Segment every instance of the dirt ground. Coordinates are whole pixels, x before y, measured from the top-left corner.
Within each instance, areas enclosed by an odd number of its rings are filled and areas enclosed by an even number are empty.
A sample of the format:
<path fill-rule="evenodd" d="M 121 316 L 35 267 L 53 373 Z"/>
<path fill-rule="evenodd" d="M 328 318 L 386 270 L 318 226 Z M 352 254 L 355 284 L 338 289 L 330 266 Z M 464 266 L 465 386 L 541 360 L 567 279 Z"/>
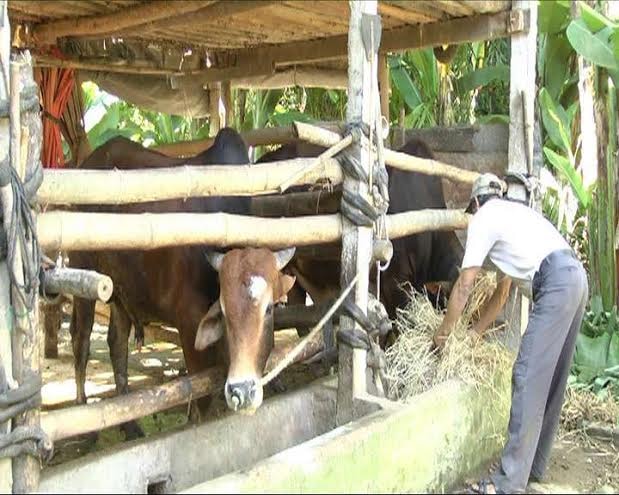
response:
<path fill-rule="evenodd" d="M 542 482 L 531 482 L 527 488 L 527 493 L 550 494 L 610 493 L 619 493 L 619 446 L 608 440 L 604 439 L 593 438 L 582 433 L 577 431 L 568 433 L 560 433 L 555 442 L 551 456 L 550 463 L 545 478 Z M 488 475 L 491 466 L 488 466 L 474 477 L 467 479 L 464 483 L 470 483 Z M 466 484 L 455 488 L 455 493 L 466 493 Z"/>

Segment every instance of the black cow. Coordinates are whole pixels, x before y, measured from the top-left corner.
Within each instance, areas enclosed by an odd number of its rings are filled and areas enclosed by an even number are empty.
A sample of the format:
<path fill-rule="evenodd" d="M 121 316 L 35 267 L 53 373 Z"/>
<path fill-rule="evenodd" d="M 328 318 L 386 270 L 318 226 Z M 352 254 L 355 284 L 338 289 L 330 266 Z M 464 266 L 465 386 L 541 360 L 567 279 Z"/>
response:
<path fill-rule="evenodd" d="M 436 231 L 416 234 L 393 240 L 394 253 L 389 268 L 381 275 L 381 299 L 390 317 L 395 318 L 396 309 L 404 306 L 407 301 L 406 293 L 402 289 L 402 284 L 407 281 L 418 291 L 428 290 L 428 295 L 434 304 L 445 306 L 445 293 L 433 293 L 436 282 L 455 282 L 463 254 L 463 247 L 453 231 Z M 389 214 L 425 209 L 442 209 L 446 208 L 440 177 L 405 171 L 387 166 L 389 178 Z M 297 253 L 287 268 L 297 276 L 296 292 L 288 297 L 289 302 L 303 302 L 306 290 L 315 302 L 334 297 L 339 293 L 340 259 L 320 260 L 304 257 L 301 253 Z M 259 163 L 301 157 L 316 157 L 326 149 L 322 147 L 299 142 L 285 145 L 261 157 Z M 435 158 L 426 143 L 418 139 L 411 139 L 397 151 L 424 158 Z M 320 214 L 335 213 L 333 209 L 320 209 Z M 371 283 L 375 276 L 375 272 L 371 277 Z"/>

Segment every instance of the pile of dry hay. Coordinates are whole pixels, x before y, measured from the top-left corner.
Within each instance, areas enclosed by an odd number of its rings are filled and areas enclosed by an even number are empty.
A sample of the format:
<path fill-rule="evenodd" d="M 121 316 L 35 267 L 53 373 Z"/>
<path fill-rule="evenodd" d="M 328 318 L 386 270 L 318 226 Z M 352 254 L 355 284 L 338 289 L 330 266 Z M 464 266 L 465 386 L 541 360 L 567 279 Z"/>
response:
<path fill-rule="evenodd" d="M 440 355 L 432 349 L 434 332 L 440 325 L 445 314 L 436 310 L 425 296 L 416 292 L 409 286 L 405 289 L 409 297 L 409 302 L 405 308 L 398 311 L 394 326 L 399 334 L 395 342 L 386 351 L 386 372 L 389 378 L 390 396 L 402 401 L 406 401 L 440 383 L 450 379 L 458 379 L 477 388 L 487 387 L 491 390 L 495 389 L 497 370 L 507 371 L 504 375 L 509 376 L 514 357 L 501 344 L 480 339 L 470 330 L 470 326 L 479 316 L 480 311 L 491 296 L 496 286 L 496 276 L 491 273 L 484 273 L 478 277 L 464 312 Z M 507 395 L 497 393 L 497 398 Z M 497 331 L 497 327 L 489 331 Z"/>
<path fill-rule="evenodd" d="M 596 394 L 592 391 L 587 389 L 581 388 L 568 387 L 566 391 L 565 398 L 561 414 L 561 429 L 563 433 L 567 433 L 584 428 L 589 424 L 607 424 L 616 427 L 619 423 L 619 404 L 616 399 L 608 390 L 606 394 Z"/>

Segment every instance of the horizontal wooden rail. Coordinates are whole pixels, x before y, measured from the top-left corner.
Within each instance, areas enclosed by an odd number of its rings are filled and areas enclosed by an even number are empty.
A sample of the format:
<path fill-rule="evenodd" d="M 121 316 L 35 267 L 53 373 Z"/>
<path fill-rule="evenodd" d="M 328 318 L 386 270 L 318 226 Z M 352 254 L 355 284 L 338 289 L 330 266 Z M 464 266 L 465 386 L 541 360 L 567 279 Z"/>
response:
<path fill-rule="evenodd" d="M 40 214 L 37 223 L 38 240 L 43 250 L 149 249 L 182 245 L 237 246 L 247 246 L 276 248 L 331 243 L 341 239 L 341 219 L 338 214 L 294 217 L 290 218 L 264 218 L 222 213 L 161 213 L 155 214 L 89 213 L 58 211 L 52 211 Z M 429 209 L 395 214 L 387 216 L 387 228 L 390 239 L 427 231 L 465 229 L 468 223 L 468 217 L 463 211 L 442 209 Z"/>
<path fill-rule="evenodd" d="M 312 158 L 299 158 L 254 165 L 232 165 L 184 166 L 161 168 L 131 170 L 57 169 L 45 169 L 43 182 L 37 193 L 37 199 L 40 204 L 114 204 L 137 203 L 171 199 L 211 196 L 248 196 L 277 193 L 279 185 L 316 161 Z M 294 181 L 294 185 L 308 185 L 325 178 L 336 184 L 342 182 L 342 173 L 339 165 L 335 159 L 330 158 L 324 160 L 322 164 L 299 177 Z"/>
<path fill-rule="evenodd" d="M 394 168 L 406 171 L 417 172 L 424 174 L 444 177 L 453 181 L 472 184 L 480 174 L 477 172 L 465 170 L 435 160 L 422 158 L 414 156 L 401 152 L 385 149 L 384 152 L 384 159 L 386 164 Z M 318 146 L 331 147 L 341 140 L 340 134 L 320 127 L 305 123 L 295 122 L 294 124 L 297 136 L 302 140 Z"/>
<path fill-rule="evenodd" d="M 197 374 L 178 378 L 166 384 L 151 387 L 91 404 L 75 406 L 54 411 L 41 415 L 41 426 L 53 442 L 58 440 L 82 434 L 96 431 L 130 421 L 179 405 L 206 395 L 223 386 L 225 379 L 223 369 L 211 369 Z"/>

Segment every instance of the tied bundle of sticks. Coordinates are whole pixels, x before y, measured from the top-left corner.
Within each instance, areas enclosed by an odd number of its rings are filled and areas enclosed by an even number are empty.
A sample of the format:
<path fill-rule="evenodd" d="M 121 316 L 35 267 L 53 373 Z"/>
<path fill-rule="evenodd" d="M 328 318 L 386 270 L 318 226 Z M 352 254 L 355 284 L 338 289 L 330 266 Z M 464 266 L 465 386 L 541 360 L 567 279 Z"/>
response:
<path fill-rule="evenodd" d="M 61 139 L 61 118 L 73 89 L 75 80 L 73 69 L 51 68 L 36 68 L 35 73 L 36 81 L 40 89 L 43 109 L 43 140 L 42 161 L 44 168 L 59 168 L 64 166 L 65 162 Z"/>
<path fill-rule="evenodd" d="M 434 308 L 425 295 L 414 291 L 409 285 L 402 288 L 408 293 L 409 301 L 406 307 L 398 310 L 394 326 L 398 334 L 394 344 L 386 350 L 387 373 L 390 379 L 391 394 L 399 400 L 406 401 L 447 380 L 458 379 L 477 388 L 486 387 L 495 390 L 498 377 L 509 377 L 514 358 L 501 344 L 489 338 L 480 338 L 469 328 L 479 318 L 480 312 L 491 296 L 496 286 L 496 276 L 491 273 L 482 273 L 478 277 L 462 316 L 448 338 L 444 348 L 440 354 L 434 349 L 432 340 L 434 333 L 442 322 L 444 313 Z M 504 401 L 504 394 L 497 392 L 497 400 Z M 496 331 L 501 327 L 488 329 L 486 335 Z M 496 404 L 500 407 L 506 404 Z"/>

